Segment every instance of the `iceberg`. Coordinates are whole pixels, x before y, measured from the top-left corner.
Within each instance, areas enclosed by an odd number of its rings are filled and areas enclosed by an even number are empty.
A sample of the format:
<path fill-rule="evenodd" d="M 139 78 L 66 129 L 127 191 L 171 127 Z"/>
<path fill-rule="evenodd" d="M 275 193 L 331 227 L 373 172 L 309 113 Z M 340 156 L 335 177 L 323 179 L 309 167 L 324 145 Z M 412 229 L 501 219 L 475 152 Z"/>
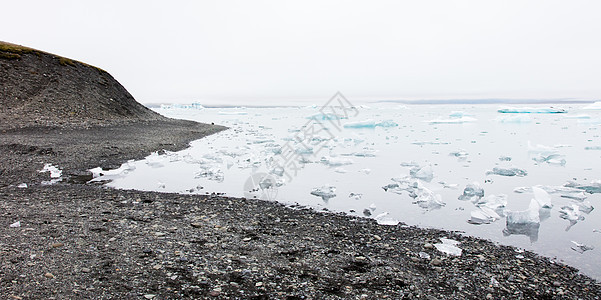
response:
<path fill-rule="evenodd" d="M 328 185 L 324 185 L 324 186 L 312 189 L 311 194 L 315 196 L 321 197 L 323 200 L 327 202 L 330 198 L 336 197 L 335 190 L 336 192 L 336 188 L 333 186 Z"/>
<path fill-rule="evenodd" d="M 538 239 L 538 234 L 540 226 L 539 206 L 536 200 L 532 199 L 528 209 L 524 211 L 506 211 L 506 228 L 502 230 L 504 235 L 507 236 L 515 234 L 518 235 L 525 235 L 529 237 L 531 242 L 536 242 Z"/>
<path fill-rule="evenodd" d="M 488 171 L 487 170 L 486 175 L 495 174 L 493 175 L 508 176 L 515 176 L 522 177 L 527 175 L 527 171 L 517 168 L 506 168 L 494 167 L 492 171 Z"/>
<path fill-rule="evenodd" d="M 550 195 L 544 190 L 538 187 L 534 186 L 533 185 L 532 189 L 534 196 L 534 200 L 537 201 L 538 205 L 542 208 L 552 208 L 553 206 Z"/>
<path fill-rule="evenodd" d="M 465 188 L 462 195 L 461 195 L 457 198 L 462 201 L 470 200 L 471 201 L 476 201 L 484 197 L 484 189 L 480 187 L 480 185 L 476 182 L 471 183 L 473 184 L 468 184 Z"/>
<path fill-rule="evenodd" d="M 567 113 L 566 109 L 551 107 L 541 107 L 537 108 L 533 107 L 512 107 L 506 106 L 508 107 L 500 107 L 498 110 L 499 113 L 539 113 L 543 114 L 562 113 Z"/>
<path fill-rule="evenodd" d="M 442 243 L 438 243 L 434 244 L 434 247 L 439 251 L 451 256 L 461 256 L 462 252 L 462 248 L 460 248 L 456 246 L 460 244 L 458 241 L 450 239 L 442 238 L 440 238 L 441 242 Z"/>
<path fill-rule="evenodd" d="M 575 241 L 570 241 L 575 245 L 571 247 L 571 249 L 581 254 L 585 252 L 586 251 L 595 249 L 594 248 L 594 246 L 592 246 L 581 244 Z"/>
<path fill-rule="evenodd" d="M 485 206 L 481 207 L 477 210 L 471 211 L 470 216 L 471 216 L 470 220 L 468 220 L 469 223 L 478 225 L 481 224 L 488 224 L 497 220 L 501 219 L 501 216 L 495 212 L 495 211 L 490 208 L 489 208 Z"/>
<path fill-rule="evenodd" d="M 601 180 L 594 180 L 588 185 L 579 184 L 575 182 L 571 181 L 565 184 L 564 183 L 564 187 L 569 187 L 585 191 L 586 192 L 592 194 L 597 193 L 601 193 Z"/>
<path fill-rule="evenodd" d="M 428 165 L 427 166 L 421 167 L 413 167 L 410 171 L 410 176 L 414 178 L 423 180 L 424 181 L 429 182 L 434 178 L 432 166 Z"/>
<path fill-rule="evenodd" d="M 538 163 L 546 163 L 551 165 L 555 165 L 564 166 L 566 163 L 565 156 L 557 154 L 544 155 L 540 154 L 539 155 L 533 158 L 532 159 Z"/>
<path fill-rule="evenodd" d="M 430 190 L 426 188 L 421 188 L 416 194 L 415 202 L 420 208 L 427 210 L 437 209 L 441 207 L 447 205 L 443 202 L 440 194 L 435 194 Z"/>

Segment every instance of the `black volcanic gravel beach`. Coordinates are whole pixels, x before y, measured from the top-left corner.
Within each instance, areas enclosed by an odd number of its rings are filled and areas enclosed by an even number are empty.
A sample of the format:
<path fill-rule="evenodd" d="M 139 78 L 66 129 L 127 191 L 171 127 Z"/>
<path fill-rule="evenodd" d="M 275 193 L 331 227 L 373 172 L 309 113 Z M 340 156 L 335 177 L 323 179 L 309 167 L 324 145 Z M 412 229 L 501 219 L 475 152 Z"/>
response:
<path fill-rule="evenodd" d="M 412 227 L 401 224 L 394 226 L 379 225 L 372 220 L 252 199 L 227 198 L 222 195 L 187 195 L 112 189 L 86 182 L 92 177 L 87 170 L 94 167 L 114 168 L 131 159 L 140 159 L 155 151 L 185 149 L 191 141 L 225 129 L 225 127 L 164 118 L 140 105 L 107 72 L 81 63 L 21 46 L 0 42 L 0 299 L 386 299 L 600 299 L 601 285 L 573 268 L 529 252 L 448 231 Z M 442 237 L 460 241 L 461 256 L 449 256 L 435 249 Z M 63 170 L 62 181 L 52 185 L 42 185 L 51 175 L 39 172 L 47 162 Z"/>

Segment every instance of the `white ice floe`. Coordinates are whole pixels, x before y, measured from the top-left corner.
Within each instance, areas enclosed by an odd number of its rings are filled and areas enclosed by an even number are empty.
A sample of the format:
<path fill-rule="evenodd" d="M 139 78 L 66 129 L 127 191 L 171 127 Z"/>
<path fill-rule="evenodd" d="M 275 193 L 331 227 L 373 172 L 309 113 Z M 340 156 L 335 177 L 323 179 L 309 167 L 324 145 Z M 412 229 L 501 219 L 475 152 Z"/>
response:
<path fill-rule="evenodd" d="M 499 113 L 539 113 L 543 114 L 556 113 L 568 113 L 565 109 L 553 107 L 514 107 L 506 106 L 504 107 L 500 107 L 498 110 Z"/>
<path fill-rule="evenodd" d="M 538 163 L 546 163 L 550 165 L 564 166 L 566 164 L 566 160 L 564 155 L 556 154 L 552 154 L 548 155 L 538 154 L 537 156 L 532 158 L 532 159 Z"/>
<path fill-rule="evenodd" d="M 439 251 L 451 256 L 461 256 L 462 252 L 462 248 L 456 247 L 461 243 L 455 240 L 443 238 L 440 238 L 441 242 L 442 243 L 438 243 L 434 244 L 434 247 Z"/>
<path fill-rule="evenodd" d="M 462 195 L 459 196 L 458 199 L 464 201 L 468 200 L 471 201 L 476 201 L 483 197 L 484 197 L 484 189 L 480 187 L 480 186 L 477 182 L 473 182 L 473 183 L 467 185 L 464 190 Z"/>
<path fill-rule="evenodd" d="M 594 246 L 585 245 L 577 242 L 575 241 L 570 241 L 575 245 L 571 247 L 571 249 L 581 254 L 585 252 L 586 251 L 595 249 L 594 248 Z"/>
<path fill-rule="evenodd" d="M 552 208 L 553 206 L 550 195 L 544 190 L 543 189 L 533 185 L 532 189 L 534 196 L 534 200 L 536 200 L 539 206 L 543 208 Z"/>
<path fill-rule="evenodd" d="M 513 176 L 522 177 L 527 175 L 527 171 L 516 167 L 508 168 L 494 167 L 491 171 L 487 171 L 485 175 L 491 175 L 491 174 L 510 177 Z"/>
<path fill-rule="evenodd" d="M 325 201 L 329 200 L 331 198 L 336 197 L 336 188 L 333 186 L 327 185 L 323 185 L 325 186 L 314 188 L 312 189 L 311 193 L 312 195 L 320 197 Z"/>

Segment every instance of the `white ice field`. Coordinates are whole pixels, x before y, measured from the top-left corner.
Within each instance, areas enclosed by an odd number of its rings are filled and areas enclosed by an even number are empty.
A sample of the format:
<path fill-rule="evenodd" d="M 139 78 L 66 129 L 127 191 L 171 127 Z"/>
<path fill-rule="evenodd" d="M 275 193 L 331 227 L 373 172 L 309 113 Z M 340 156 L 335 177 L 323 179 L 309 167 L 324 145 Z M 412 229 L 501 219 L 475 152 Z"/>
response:
<path fill-rule="evenodd" d="M 601 204 L 601 104 L 522 105 L 513 107 L 500 107 L 496 105 L 404 105 L 380 103 L 339 110 L 320 107 L 226 108 L 204 108 L 200 106 L 164 106 L 155 110 L 166 116 L 228 126 L 229 130 L 192 142 L 190 148 L 176 153 L 152 154 L 144 160 L 127 163 L 117 170 L 94 170 L 99 176 L 95 180 L 112 180 L 108 185 L 116 188 L 199 194 L 217 192 L 236 197 L 253 197 L 373 218 L 386 225 L 399 223 L 453 230 L 530 250 L 578 268 L 585 274 L 601 280 L 601 214 L 598 208 Z"/>

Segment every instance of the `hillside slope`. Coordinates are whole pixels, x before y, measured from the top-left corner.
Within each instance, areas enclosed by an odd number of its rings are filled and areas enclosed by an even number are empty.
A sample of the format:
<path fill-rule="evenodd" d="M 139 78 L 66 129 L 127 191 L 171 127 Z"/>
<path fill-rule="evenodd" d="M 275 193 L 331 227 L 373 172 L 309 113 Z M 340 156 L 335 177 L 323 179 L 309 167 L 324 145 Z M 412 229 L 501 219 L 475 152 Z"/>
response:
<path fill-rule="evenodd" d="M 129 92 L 107 72 L 98 68 L 76 61 L 41 51 L 0 41 L 0 130 L 37 126 L 67 126 L 86 127 L 94 125 L 103 125 L 107 123 L 138 121 L 161 120 L 165 118 L 136 102 Z"/>

